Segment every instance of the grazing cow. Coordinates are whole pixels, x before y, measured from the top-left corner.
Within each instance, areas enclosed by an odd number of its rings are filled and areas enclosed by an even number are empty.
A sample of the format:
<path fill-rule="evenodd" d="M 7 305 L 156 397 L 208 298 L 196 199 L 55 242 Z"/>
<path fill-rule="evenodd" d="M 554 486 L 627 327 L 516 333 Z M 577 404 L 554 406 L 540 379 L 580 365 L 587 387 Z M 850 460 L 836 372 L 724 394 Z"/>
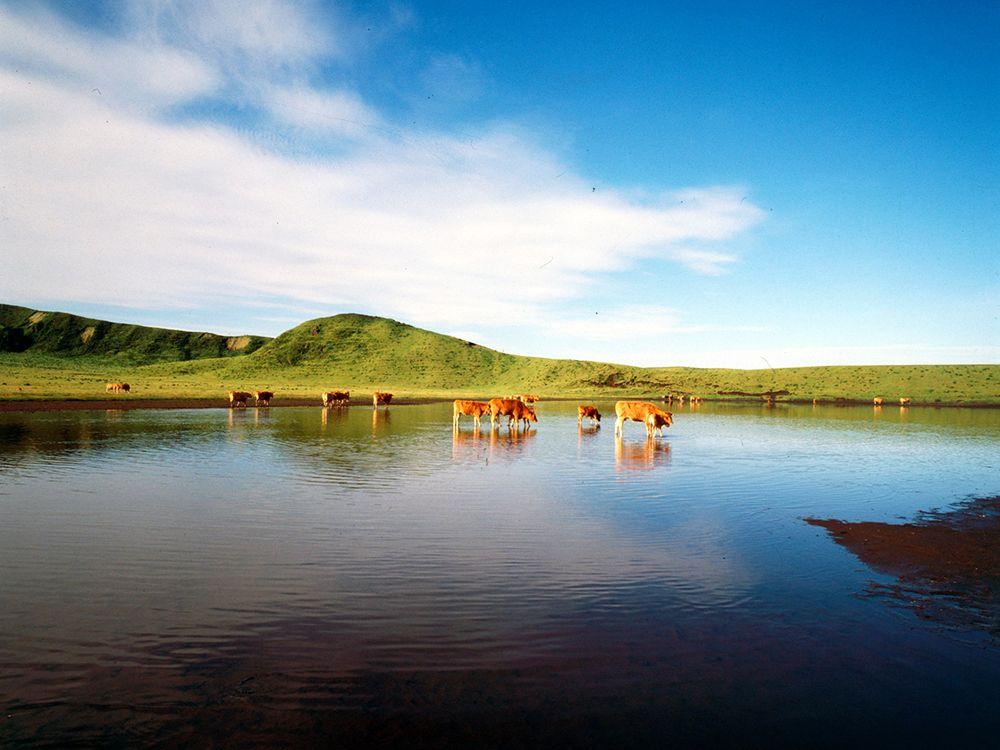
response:
<path fill-rule="evenodd" d="M 459 425 L 460 417 L 464 415 L 472 417 L 476 428 L 481 426 L 481 417 L 491 412 L 490 411 L 489 403 L 469 400 L 455 400 L 453 403 L 453 425 L 456 430 Z"/>
<path fill-rule="evenodd" d="M 373 406 L 376 410 L 379 405 L 389 405 L 393 397 L 393 393 L 375 391 L 373 395 Z"/>
<path fill-rule="evenodd" d="M 529 422 L 538 422 L 537 415 L 533 408 L 522 402 L 518 401 L 513 410 L 508 423 L 508 428 L 511 429 L 511 425 L 515 424 L 519 429 L 523 420 L 525 429 L 529 429 Z"/>
<path fill-rule="evenodd" d="M 592 424 L 599 424 L 601 420 L 601 415 L 597 408 L 591 405 L 580 405 L 578 408 L 578 423 L 582 425 L 582 419 L 586 417 L 590 419 Z"/>
<path fill-rule="evenodd" d="M 349 404 L 350 396 L 350 391 L 328 391 L 321 394 L 322 403 L 324 407 L 345 406 Z"/>
<path fill-rule="evenodd" d="M 274 393 L 269 391 L 255 391 L 255 398 L 256 406 L 261 407 L 265 407 L 269 406 L 270 400 L 274 397 Z"/>
<path fill-rule="evenodd" d="M 228 397 L 230 408 L 234 408 L 238 406 L 243 407 L 247 406 L 252 394 L 248 392 L 238 391 L 228 391 Z"/>
<path fill-rule="evenodd" d="M 876 406 L 882 406 L 884 403 L 884 398 L 882 397 L 877 397 L 873 398 L 873 405 Z"/>
<path fill-rule="evenodd" d="M 615 407 L 617 417 L 615 429 L 615 435 L 621 435 L 624 421 L 628 420 L 641 422 L 646 426 L 647 436 L 652 436 L 654 428 L 655 416 L 659 416 L 663 422 L 663 426 L 669 427 L 672 423 L 672 413 L 663 410 L 651 403 L 634 401 L 618 401 Z"/>
<path fill-rule="evenodd" d="M 513 418 L 513 414 L 517 404 L 522 406 L 522 402 L 516 399 L 504 398 L 493 398 L 488 403 L 491 420 L 491 428 L 495 427 L 498 416 L 507 416 L 509 420 Z"/>
<path fill-rule="evenodd" d="M 107 383 L 106 386 L 106 391 L 111 392 L 130 392 L 130 385 L 127 383 Z"/>
<path fill-rule="evenodd" d="M 911 399 L 907 397 L 903 397 L 899 399 L 900 406 L 909 406 L 911 402 Z"/>
<path fill-rule="evenodd" d="M 669 427 L 672 423 L 672 416 L 667 412 L 666 414 L 653 414 L 647 424 L 647 429 L 650 435 L 655 433 L 662 438 L 662 429 L 665 427 Z"/>

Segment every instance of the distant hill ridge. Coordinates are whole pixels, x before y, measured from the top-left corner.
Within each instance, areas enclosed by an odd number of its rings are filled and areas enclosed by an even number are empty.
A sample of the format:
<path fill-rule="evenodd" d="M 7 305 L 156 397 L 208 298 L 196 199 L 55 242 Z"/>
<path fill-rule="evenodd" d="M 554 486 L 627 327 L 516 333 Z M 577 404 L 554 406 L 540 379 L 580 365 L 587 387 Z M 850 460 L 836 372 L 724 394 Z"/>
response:
<path fill-rule="evenodd" d="M 0 303 L 0 351 L 41 353 L 63 356 L 113 357 L 135 364 L 142 364 L 244 355 L 257 350 L 270 339 L 259 336 L 227 337 L 212 333 L 190 332 L 99 320 L 61 312 L 43 311 Z"/>
<path fill-rule="evenodd" d="M 165 396 L 215 396 L 229 388 L 266 387 L 286 395 L 318 393 L 321 388 L 348 387 L 363 393 L 376 389 L 415 394 L 464 395 L 539 393 L 548 396 L 579 394 L 696 394 L 706 397 L 756 397 L 769 392 L 783 399 L 864 402 L 881 395 L 889 403 L 905 395 L 917 403 L 1000 404 L 1000 365 L 906 365 L 801 367 L 751 370 L 681 367 L 642 367 L 589 361 L 532 357 L 510 354 L 386 318 L 357 314 L 343 314 L 306 321 L 272 339 L 259 336 L 229 337 L 107 322 L 66 314 L 0 304 L 0 398 L 51 397 L 56 394 L 95 396 L 106 378 L 124 377 L 148 393 Z M 72 378 L 60 373 L 73 369 Z"/>

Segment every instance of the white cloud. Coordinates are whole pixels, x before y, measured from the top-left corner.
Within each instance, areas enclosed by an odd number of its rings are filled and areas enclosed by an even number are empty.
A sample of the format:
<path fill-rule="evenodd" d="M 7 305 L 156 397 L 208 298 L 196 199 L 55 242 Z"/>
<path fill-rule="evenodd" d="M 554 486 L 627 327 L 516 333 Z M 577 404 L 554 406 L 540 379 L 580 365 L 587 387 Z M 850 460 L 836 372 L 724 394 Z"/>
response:
<path fill-rule="evenodd" d="M 335 57 L 343 54 L 343 44 L 316 3 L 311 0 L 288 2 L 277 0 L 130 0 L 126 3 L 130 34 L 136 37 L 153 39 L 195 50 L 202 56 L 231 61 L 239 67 L 264 65 L 275 67 L 304 64 L 322 57 Z"/>
<path fill-rule="evenodd" d="M 0 60 L 0 240 L 7 272 L 0 278 L 0 297 L 51 299 L 144 307 L 259 306 L 261 300 L 280 299 L 325 309 L 363 310 L 431 326 L 464 329 L 530 323 L 583 294 L 604 272 L 625 270 L 639 259 L 652 256 L 679 262 L 700 273 L 718 273 L 736 258 L 713 245 L 741 236 L 764 217 L 739 189 L 720 188 L 688 189 L 644 201 L 610 188 L 595 193 L 586 181 L 517 127 L 497 123 L 468 136 L 394 129 L 356 94 L 306 87 L 301 62 L 338 52 L 335 34 L 311 26 L 298 37 L 309 17 L 277 3 L 263 4 L 239 19 L 242 4 L 153 3 L 134 13 L 128 34 L 115 40 L 70 26 L 50 16 L 18 16 L 0 7 L 0 42 L 20 38 Z M 235 86 L 283 121 L 354 140 L 335 157 L 293 158 L 269 151 L 219 123 L 170 121 L 158 114 L 163 106 Z M 562 324 L 573 335 L 609 338 L 632 324 L 676 331 L 677 314 L 665 309 L 641 307 L 597 328 Z M 265 61 L 267 69 L 252 82 L 234 79 L 229 71 L 243 58 Z M 94 70 L 104 76 L 102 90 L 130 92 L 124 98 L 93 95 L 89 83 Z M 221 38 L 228 23 L 238 24 L 230 38 Z"/>
<path fill-rule="evenodd" d="M 670 255 L 672 259 L 697 272 L 706 275 L 719 275 L 727 272 L 732 264 L 738 262 L 738 257 L 734 254 L 715 251 L 708 251 L 682 247 L 671 250 Z"/>
<path fill-rule="evenodd" d="M 320 91 L 304 86 L 296 86 L 292 88 L 274 87 L 265 93 L 264 100 L 267 107 L 276 118 L 292 125 L 352 137 L 358 137 L 378 126 L 381 119 L 376 111 L 364 103 L 358 95 L 348 91 Z"/>
<path fill-rule="evenodd" d="M 16 14 L 0 6 L 0 69 L 7 68 L 8 75 L 15 70 L 24 81 L 57 81 L 64 90 L 105 97 L 105 101 L 119 106 L 140 104 L 146 106 L 172 104 L 213 90 L 220 82 L 214 67 L 191 53 L 157 43 L 142 45 L 96 33 L 84 34 L 53 15 L 36 8 L 30 13 Z"/>

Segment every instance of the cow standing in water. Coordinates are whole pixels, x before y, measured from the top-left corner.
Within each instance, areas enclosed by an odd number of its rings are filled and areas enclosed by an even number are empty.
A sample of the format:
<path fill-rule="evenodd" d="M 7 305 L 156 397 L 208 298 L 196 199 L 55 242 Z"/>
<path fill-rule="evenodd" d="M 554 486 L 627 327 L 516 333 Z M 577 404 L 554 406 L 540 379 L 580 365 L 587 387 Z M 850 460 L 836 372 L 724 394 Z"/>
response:
<path fill-rule="evenodd" d="M 481 424 L 481 417 L 490 412 L 489 403 L 469 400 L 455 400 L 453 403 L 453 427 L 458 430 L 460 418 L 463 415 L 472 417 L 476 428 L 480 428 Z"/>
<path fill-rule="evenodd" d="M 601 415 L 597 408 L 591 405 L 580 405 L 578 408 L 578 423 L 581 424 L 584 418 L 590 418 L 592 426 L 599 426 L 601 419 Z"/>
<path fill-rule="evenodd" d="M 522 402 L 514 398 L 493 398 L 488 403 L 490 412 L 491 424 L 491 428 L 495 427 L 498 417 L 505 416 L 509 418 L 508 425 L 513 417 L 514 410 L 517 405 L 523 405 Z"/>
<path fill-rule="evenodd" d="M 328 391 L 321 394 L 322 403 L 324 407 L 343 406 L 349 405 L 350 397 L 350 391 Z"/>
<path fill-rule="evenodd" d="M 261 407 L 268 407 L 272 398 L 274 397 L 274 393 L 269 391 L 255 391 L 255 398 L 256 406 Z"/>
<path fill-rule="evenodd" d="M 518 401 L 511 414 L 508 424 L 509 431 L 513 423 L 519 429 L 522 421 L 524 424 L 524 428 L 529 430 L 529 422 L 538 422 L 537 415 L 534 409 L 521 401 Z"/>
<path fill-rule="evenodd" d="M 243 407 L 247 406 L 252 394 L 248 392 L 238 391 L 228 391 L 228 397 L 230 408 Z"/>
<path fill-rule="evenodd" d="M 664 411 L 655 405 L 647 402 L 629 401 L 618 401 L 615 408 L 617 418 L 615 429 L 615 436 L 622 435 L 624 422 L 628 420 L 640 422 L 644 424 L 646 428 L 647 437 L 651 437 L 656 429 L 662 433 L 662 428 L 672 426 L 672 413 Z"/>
<path fill-rule="evenodd" d="M 377 409 L 379 405 L 383 405 L 388 406 L 393 398 L 393 393 L 375 391 L 373 395 L 373 408 Z"/>

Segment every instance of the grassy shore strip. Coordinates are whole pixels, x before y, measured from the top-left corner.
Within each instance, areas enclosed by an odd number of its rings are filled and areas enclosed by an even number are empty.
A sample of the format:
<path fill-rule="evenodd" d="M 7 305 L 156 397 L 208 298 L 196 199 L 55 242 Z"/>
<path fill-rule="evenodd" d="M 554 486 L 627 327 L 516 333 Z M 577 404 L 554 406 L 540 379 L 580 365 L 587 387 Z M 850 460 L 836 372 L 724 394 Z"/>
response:
<path fill-rule="evenodd" d="M 227 356 L 138 363 L 128 350 L 100 354 L 31 348 L 16 352 L 0 352 L 0 401 L 28 401 L 109 400 L 104 383 L 121 380 L 131 384 L 133 393 L 116 398 L 114 402 L 140 398 L 151 401 L 201 399 L 224 403 L 226 391 L 267 389 L 277 393 L 276 403 L 299 399 L 318 403 L 321 390 L 348 389 L 361 402 L 375 390 L 392 391 L 398 399 L 445 399 L 533 393 L 545 398 L 616 399 L 627 397 L 659 397 L 667 393 L 697 395 L 707 400 L 753 400 L 759 396 L 732 397 L 731 393 L 777 394 L 778 401 L 865 404 L 880 395 L 889 407 L 905 396 L 915 405 L 1000 406 L 1000 365 L 916 365 L 804 367 L 756 370 L 675 367 L 645 368 L 607 363 L 517 356 L 382 318 L 358 315 L 342 315 L 308 321 L 267 342 L 247 355 L 227 351 Z M 163 355 L 177 355 L 166 342 Z"/>

